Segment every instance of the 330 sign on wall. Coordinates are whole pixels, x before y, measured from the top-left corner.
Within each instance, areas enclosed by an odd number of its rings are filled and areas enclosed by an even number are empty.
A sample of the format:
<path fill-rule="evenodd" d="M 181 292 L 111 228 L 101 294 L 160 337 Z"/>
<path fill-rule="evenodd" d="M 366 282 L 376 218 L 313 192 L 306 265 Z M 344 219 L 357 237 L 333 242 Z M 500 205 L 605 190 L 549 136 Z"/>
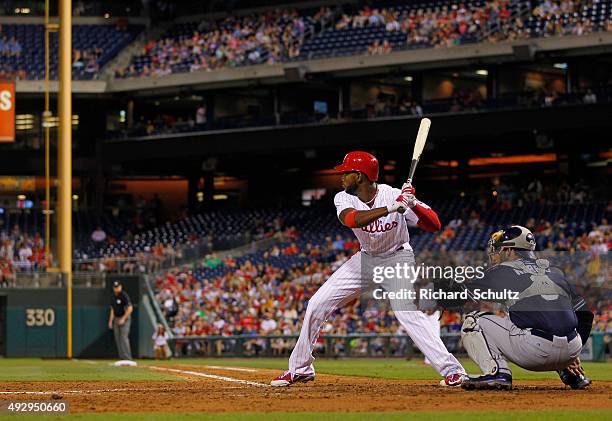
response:
<path fill-rule="evenodd" d="M 13 142 L 15 139 L 15 84 L 12 82 L 0 82 L 0 142 Z"/>
<path fill-rule="evenodd" d="M 55 321 L 55 314 L 54 309 L 50 308 L 43 309 L 37 308 L 33 309 L 29 307 L 26 311 L 26 326 L 30 327 L 53 326 Z"/>

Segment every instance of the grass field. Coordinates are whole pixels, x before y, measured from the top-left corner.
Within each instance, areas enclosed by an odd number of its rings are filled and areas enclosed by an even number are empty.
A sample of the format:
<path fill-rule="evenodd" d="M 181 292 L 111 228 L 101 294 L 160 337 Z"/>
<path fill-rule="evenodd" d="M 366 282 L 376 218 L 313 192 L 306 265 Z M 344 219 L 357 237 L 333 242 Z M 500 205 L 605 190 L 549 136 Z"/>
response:
<path fill-rule="evenodd" d="M 100 360 L 46 360 L 30 358 L 12 358 L 10 359 L 0 359 L 0 381 L 54 381 L 127 380 L 169 380 L 180 381 L 184 379 L 175 375 L 146 370 L 128 370 L 122 367 L 113 367 L 110 361 Z M 391 379 L 427 380 L 438 376 L 434 369 L 418 360 L 390 359 L 321 359 L 316 361 L 317 373 Z M 153 365 L 158 366 L 181 364 L 190 365 L 210 365 L 285 370 L 287 366 L 286 358 L 268 358 L 252 359 L 230 358 L 225 359 L 185 358 L 185 359 L 165 361 L 139 360 L 141 366 Z M 595 381 L 612 381 L 612 363 L 604 363 L 584 362 L 583 365 L 590 378 Z M 515 379 L 532 380 L 555 380 L 559 377 L 554 372 L 531 372 L 511 364 Z M 468 372 L 475 373 L 479 370 L 471 360 L 461 360 Z"/>
<path fill-rule="evenodd" d="M 185 359 L 169 361 L 157 361 L 145 360 L 139 361 L 140 369 L 111 366 L 110 361 L 98 360 L 76 360 L 0 359 L 0 382 L 62 382 L 119 381 L 144 382 L 150 381 L 187 382 L 185 376 L 145 369 L 146 366 L 175 366 L 179 365 L 198 366 L 223 366 L 281 370 L 286 369 L 287 359 Z M 573 410 L 545 410 L 531 411 L 523 409 L 510 412 L 472 411 L 461 410 L 441 413 L 432 411 L 368 413 L 363 412 L 305 413 L 294 412 L 290 414 L 271 412 L 190 413 L 186 412 L 179 415 L 171 413 L 86 413 L 70 414 L 69 419 L 98 420 L 160 420 L 171 419 L 208 420 L 212 419 L 227 420 L 283 420 L 292 419 L 315 420 L 374 420 L 378 419 L 393 420 L 439 420 L 442 416 L 457 421 L 478 418 L 482 420 L 604 420 L 612 419 L 612 411 L 604 409 L 577 408 Z M 430 367 L 417 360 L 387 359 L 348 359 L 344 360 L 322 359 L 315 362 L 319 374 L 401 380 L 431 380 L 437 378 L 437 373 Z M 583 367 L 595 382 L 612 382 L 612 363 L 590 363 L 586 362 Z M 515 380 L 545 380 L 558 381 L 557 373 L 534 373 L 513 366 Z M 477 372 L 476 367 L 471 361 L 462 361 L 469 372 Z M 16 420 L 16 415 L 0 416 L 0 420 Z M 20 399 L 17 395 L 3 395 L 0 399 Z M 36 416 L 41 420 L 62 418 L 48 416 Z M 0 391 L 11 390 L 0 385 Z"/>

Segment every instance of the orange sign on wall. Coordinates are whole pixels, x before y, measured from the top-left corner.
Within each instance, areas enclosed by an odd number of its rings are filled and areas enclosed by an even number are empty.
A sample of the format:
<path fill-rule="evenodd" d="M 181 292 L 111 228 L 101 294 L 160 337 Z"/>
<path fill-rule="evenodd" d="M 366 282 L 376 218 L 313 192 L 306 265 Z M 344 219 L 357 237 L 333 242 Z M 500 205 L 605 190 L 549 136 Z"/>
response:
<path fill-rule="evenodd" d="M 0 142 L 13 142 L 15 139 L 15 84 L 12 82 L 0 82 Z"/>

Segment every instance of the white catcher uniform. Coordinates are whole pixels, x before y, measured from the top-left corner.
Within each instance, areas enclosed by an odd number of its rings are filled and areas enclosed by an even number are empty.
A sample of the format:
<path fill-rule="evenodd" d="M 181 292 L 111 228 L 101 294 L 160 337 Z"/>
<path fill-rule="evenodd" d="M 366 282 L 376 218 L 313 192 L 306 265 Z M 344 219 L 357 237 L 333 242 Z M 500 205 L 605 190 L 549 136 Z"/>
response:
<path fill-rule="evenodd" d="M 352 229 L 361 244 L 361 250 L 354 255 L 333 274 L 310 299 L 304 318 L 299 338 L 289 360 L 289 371 L 297 374 L 314 376 L 313 357 L 312 353 L 323 324 L 335 309 L 359 298 L 362 287 L 362 258 L 363 254 L 380 264 L 394 265 L 398 262 L 406 262 L 415 265 L 413 250 L 409 243 L 408 226 L 416 226 L 418 218 L 412 210 L 408 209 L 404 214 L 394 212 L 375 221 L 366 227 Z M 465 373 L 464 369 L 454 356 L 449 353 L 426 314 L 420 311 L 396 311 L 395 316 L 421 351 L 435 369 L 444 377 L 457 373 Z M 379 184 L 377 193 L 371 208 L 357 197 L 342 191 L 336 195 L 334 201 L 338 216 L 345 209 L 352 208 L 358 211 L 384 207 L 391 203 L 401 194 L 401 190 L 384 184 Z M 426 206 L 420 201 L 421 206 Z"/>

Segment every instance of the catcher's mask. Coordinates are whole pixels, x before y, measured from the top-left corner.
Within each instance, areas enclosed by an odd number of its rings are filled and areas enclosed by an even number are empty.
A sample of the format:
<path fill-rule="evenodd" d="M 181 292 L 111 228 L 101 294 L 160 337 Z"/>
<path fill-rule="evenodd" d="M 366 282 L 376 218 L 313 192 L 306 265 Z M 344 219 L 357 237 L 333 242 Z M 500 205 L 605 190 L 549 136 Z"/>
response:
<path fill-rule="evenodd" d="M 528 229 L 522 226 L 514 225 L 510 227 L 493 233 L 490 237 L 487 247 L 487 253 L 490 261 L 494 262 L 495 258 L 493 257 L 500 255 L 503 249 L 511 249 L 517 252 L 521 257 L 535 257 L 533 253 L 536 246 L 535 238 L 532 232 Z"/>

